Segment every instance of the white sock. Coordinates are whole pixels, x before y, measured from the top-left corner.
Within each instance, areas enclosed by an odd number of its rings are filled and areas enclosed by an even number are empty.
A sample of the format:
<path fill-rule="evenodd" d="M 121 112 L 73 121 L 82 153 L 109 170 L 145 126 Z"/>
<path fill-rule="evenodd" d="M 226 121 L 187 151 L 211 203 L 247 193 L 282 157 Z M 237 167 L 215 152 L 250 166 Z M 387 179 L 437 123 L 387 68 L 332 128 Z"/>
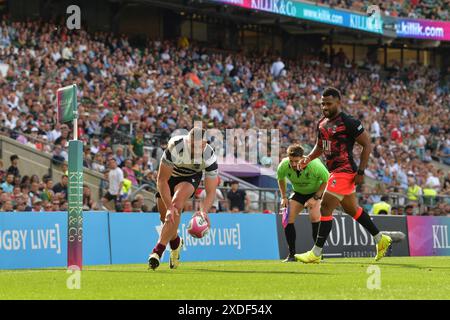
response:
<path fill-rule="evenodd" d="M 379 233 L 374 236 L 373 236 L 375 241 L 377 242 L 377 243 L 381 240 L 382 236 L 381 232 L 379 232 Z"/>
<path fill-rule="evenodd" d="M 317 255 L 317 257 L 321 255 L 322 253 L 322 248 L 319 247 L 315 245 L 314 246 L 312 249 L 313 252 L 316 257 Z"/>

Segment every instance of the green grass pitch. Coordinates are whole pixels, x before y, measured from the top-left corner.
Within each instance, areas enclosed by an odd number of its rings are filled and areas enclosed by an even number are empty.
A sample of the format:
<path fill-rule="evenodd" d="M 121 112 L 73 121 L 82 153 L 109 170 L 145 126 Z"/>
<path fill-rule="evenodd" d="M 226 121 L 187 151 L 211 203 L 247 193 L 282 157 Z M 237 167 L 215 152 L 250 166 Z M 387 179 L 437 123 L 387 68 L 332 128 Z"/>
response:
<path fill-rule="evenodd" d="M 374 263 L 372 258 L 327 259 L 319 265 L 307 265 L 299 263 L 282 263 L 278 261 L 232 261 L 182 262 L 177 270 L 170 270 L 167 263 L 163 263 L 156 271 L 148 270 L 146 265 L 86 266 L 81 273 L 81 289 L 69 290 L 66 285 L 69 274 L 63 269 L 19 270 L 0 270 L 0 299 L 160 299 L 177 300 L 216 299 L 220 300 L 235 299 L 245 299 L 254 300 L 263 299 L 288 300 L 323 299 L 450 299 L 450 257 L 390 257 Z M 367 283 L 377 284 L 374 279 L 375 273 L 368 273 L 368 268 L 373 265 L 379 266 L 380 289 L 368 289 Z"/>

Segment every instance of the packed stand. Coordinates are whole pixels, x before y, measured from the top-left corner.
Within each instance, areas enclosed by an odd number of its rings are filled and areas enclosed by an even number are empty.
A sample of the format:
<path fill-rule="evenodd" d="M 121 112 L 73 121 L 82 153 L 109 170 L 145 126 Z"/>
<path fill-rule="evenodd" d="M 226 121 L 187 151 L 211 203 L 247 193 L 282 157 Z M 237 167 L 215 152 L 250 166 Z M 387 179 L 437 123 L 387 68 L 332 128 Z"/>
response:
<path fill-rule="evenodd" d="M 5 212 L 44 212 L 56 212 L 67 211 L 68 207 L 68 178 L 66 171 L 58 181 L 47 175 L 40 177 L 36 175 L 29 176 L 25 175 L 21 175 L 18 166 L 20 160 L 17 155 L 12 155 L 10 158 L 11 165 L 5 169 L 3 162 L 0 162 L 0 211 Z M 85 184 L 83 187 L 83 210 L 97 210 L 98 206 L 93 200 L 89 186 Z"/>
<path fill-rule="evenodd" d="M 131 47 L 126 36 L 116 37 L 109 33 L 99 32 L 90 35 L 84 31 L 70 32 L 53 24 L 34 22 L 13 22 L 3 19 L 0 29 L 0 86 L 2 131 L 22 143 L 52 154 L 57 164 L 68 160 L 67 143 L 71 136 L 70 124 L 58 124 L 56 120 L 55 97 L 56 89 L 76 82 L 79 89 L 79 107 L 78 136 L 84 143 L 84 166 L 105 174 L 105 179 L 109 182 L 110 163 L 113 158 L 124 176 L 123 190 L 116 186 L 113 194 L 119 207 L 124 207 L 131 187 L 144 183 L 154 187 L 161 149 L 153 149 L 152 153 L 146 152 L 146 145 L 157 143 L 164 149 L 172 132 L 178 128 L 190 129 L 194 121 L 203 121 L 204 127 L 222 130 L 236 128 L 279 129 L 281 134 L 282 154 L 291 142 L 312 146 L 316 136 L 315 124 L 322 115 L 319 104 L 321 89 L 329 85 L 340 87 L 345 97 L 346 111 L 360 118 L 371 133 L 375 147 L 367 173 L 387 191 L 406 192 L 409 177 L 422 188 L 427 188 L 429 174 L 435 177 L 432 187 L 439 194 L 449 194 L 449 186 L 446 180 L 447 172 L 437 172 L 431 161 L 435 159 L 450 164 L 449 114 L 450 98 L 448 88 L 438 84 L 440 80 L 438 70 L 417 65 L 393 68 L 388 78 L 383 78 L 378 63 L 367 60 L 361 67 L 350 61 L 343 52 L 332 53 L 331 59 L 325 51 L 319 58 L 310 57 L 302 61 L 285 61 L 266 54 L 252 55 L 225 53 L 199 47 L 185 39 L 175 43 L 167 41 L 150 41 L 144 49 Z M 117 132 L 129 137 L 132 129 L 132 140 L 118 146 L 114 141 Z M 157 137 L 151 142 L 147 137 Z"/>

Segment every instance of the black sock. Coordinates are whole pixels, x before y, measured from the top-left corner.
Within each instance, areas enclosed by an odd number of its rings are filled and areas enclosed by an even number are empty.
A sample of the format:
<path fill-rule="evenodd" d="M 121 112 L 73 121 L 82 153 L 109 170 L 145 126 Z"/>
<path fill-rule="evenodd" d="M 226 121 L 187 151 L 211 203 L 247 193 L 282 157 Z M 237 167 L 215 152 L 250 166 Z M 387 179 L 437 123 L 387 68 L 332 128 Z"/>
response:
<path fill-rule="evenodd" d="M 296 235 L 296 231 L 293 223 L 291 223 L 287 225 L 285 229 L 285 234 L 289 249 L 289 255 L 292 256 L 295 254 L 295 247 Z"/>
<path fill-rule="evenodd" d="M 311 223 L 312 227 L 312 232 L 313 242 L 315 242 L 317 238 L 320 222 L 320 221 L 318 222 L 313 222 Z"/>
<path fill-rule="evenodd" d="M 318 235 L 316 239 L 315 244 L 317 247 L 323 248 L 324 245 L 332 229 L 332 216 L 328 217 L 330 218 L 326 217 L 327 220 L 321 220 L 324 218 L 321 218 L 320 224 L 319 226 Z"/>
<path fill-rule="evenodd" d="M 375 225 L 368 214 L 363 210 L 359 217 L 355 220 L 359 223 L 368 231 L 369 231 L 372 236 L 374 236 L 378 234 L 379 232 L 378 228 Z"/>

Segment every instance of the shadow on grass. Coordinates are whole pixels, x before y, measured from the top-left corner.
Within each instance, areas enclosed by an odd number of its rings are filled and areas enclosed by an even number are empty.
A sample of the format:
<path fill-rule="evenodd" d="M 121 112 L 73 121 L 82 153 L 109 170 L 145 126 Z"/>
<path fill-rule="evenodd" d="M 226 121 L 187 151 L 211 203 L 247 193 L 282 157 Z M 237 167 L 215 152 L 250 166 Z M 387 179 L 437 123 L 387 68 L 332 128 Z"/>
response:
<path fill-rule="evenodd" d="M 326 263 L 328 265 L 355 265 L 367 266 L 371 265 L 386 266 L 401 267 L 405 268 L 418 269 L 437 269 L 450 270 L 450 266 L 427 266 L 414 264 L 400 263 L 392 263 L 381 261 L 383 262 L 377 262 L 373 261 L 363 262 L 357 261 L 359 262 L 332 262 L 328 260 Z"/>
<path fill-rule="evenodd" d="M 331 273 L 315 272 L 306 272 L 302 270 L 294 271 L 266 271 L 244 270 L 232 270 L 214 269 L 192 268 L 183 270 L 182 268 L 175 270 L 162 269 L 152 270 L 143 268 L 138 270 L 119 270 L 97 269 L 87 269 L 84 271 L 91 272 L 95 272 L 118 273 L 135 273 L 158 274 L 156 273 L 165 274 L 176 274 L 180 275 L 185 274 L 191 274 L 194 272 L 227 273 L 246 274 L 281 274 L 283 275 L 292 274 L 303 275 L 301 274 L 322 275 L 331 275 Z"/>
<path fill-rule="evenodd" d="M 221 270 L 215 269 L 192 269 L 192 270 L 204 272 L 208 272 L 227 273 L 232 273 L 253 274 L 293 274 L 300 275 L 304 274 L 315 275 L 331 275 L 331 273 L 317 272 L 306 272 L 302 270 L 294 271 L 265 271 L 243 270 L 227 270 L 219 269 Z"/>

